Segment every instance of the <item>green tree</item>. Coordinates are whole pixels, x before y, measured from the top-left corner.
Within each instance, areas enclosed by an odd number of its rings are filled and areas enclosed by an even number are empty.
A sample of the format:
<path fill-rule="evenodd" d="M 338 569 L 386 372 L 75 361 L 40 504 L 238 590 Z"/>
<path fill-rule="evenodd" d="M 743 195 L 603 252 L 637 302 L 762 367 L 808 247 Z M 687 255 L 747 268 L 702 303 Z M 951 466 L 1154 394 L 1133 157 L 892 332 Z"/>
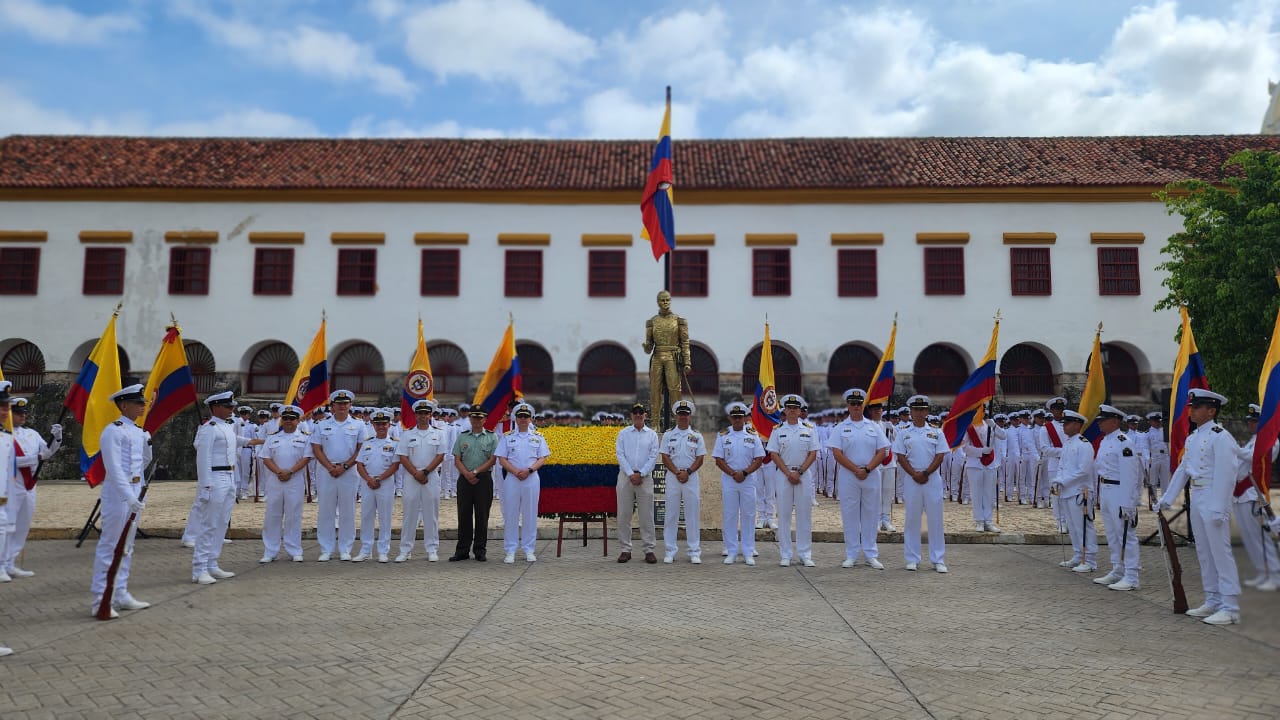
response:
<path fill-rule="evenodd" d="M 1243 415 L 1248 404 L 1258 400 L 1258 379 L 1280 303 L 1276 274 L 1280 261 L 1280 153 L 1245 150 L 1231 156 L 1223 166 L 1223 175 L 1216 184 L 1198 179 L 1176 182 L 1157 194 L 1171 213 L 1183 216 L 1184 230 L 1171 236 L 1162 251 L 1169 259 L 1157 267 L 1168 272 L 1163 283 L 1169 294 L 1155 305 L 1158 311 L 1186 304 L 1211 387 L 1229 398 L 1228 414 Z"/>

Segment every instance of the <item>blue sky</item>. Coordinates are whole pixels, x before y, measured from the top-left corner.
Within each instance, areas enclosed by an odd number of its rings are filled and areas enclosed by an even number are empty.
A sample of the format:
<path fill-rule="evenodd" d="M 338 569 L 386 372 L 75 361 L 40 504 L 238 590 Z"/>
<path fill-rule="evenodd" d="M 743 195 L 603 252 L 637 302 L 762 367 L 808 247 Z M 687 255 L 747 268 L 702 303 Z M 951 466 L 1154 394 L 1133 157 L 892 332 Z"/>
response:
<path fill-rule="evenodd" d="M 1141 4 L 1112 0 L 916 0 L 881 2 L 730 0 L 349 0 L 0 0 L 0 133 L 63 133 L 250 136 L 650 138 L 658 130 L 664 85 L 674 86 L 673 134 L 678 138 L 825 136 L 1068 135 L 1257 132 L 1268 103 L 1267 80 L 1280 80 L 1279 0 L 1152 0 Z"/>

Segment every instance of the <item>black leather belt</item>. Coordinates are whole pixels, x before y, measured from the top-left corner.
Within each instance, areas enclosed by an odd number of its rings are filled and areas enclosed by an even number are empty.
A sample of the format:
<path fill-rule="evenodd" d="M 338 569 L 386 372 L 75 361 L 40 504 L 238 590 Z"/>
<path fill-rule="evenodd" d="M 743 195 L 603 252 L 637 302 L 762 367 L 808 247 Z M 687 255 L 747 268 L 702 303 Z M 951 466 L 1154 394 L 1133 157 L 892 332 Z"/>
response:
<path fill-rule="evenodd" d="M 226 471 L 228 472 L 233 470 L 233 466 L 214 466 L 209 469 L 215 472 Z"/>
<path fill-rule="evenodd" d="M 1120 485 L 1120 480 L 1115 480 L 1104 478 L 1100 478 L 1100 483 L 1108 485 Z"/>

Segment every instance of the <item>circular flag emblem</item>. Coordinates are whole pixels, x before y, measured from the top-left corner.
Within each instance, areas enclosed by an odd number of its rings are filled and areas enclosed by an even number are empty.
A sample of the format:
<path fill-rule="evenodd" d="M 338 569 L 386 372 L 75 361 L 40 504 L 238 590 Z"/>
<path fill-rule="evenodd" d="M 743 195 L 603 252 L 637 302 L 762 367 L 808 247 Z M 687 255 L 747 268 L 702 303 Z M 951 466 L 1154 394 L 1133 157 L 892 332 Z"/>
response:
<path fill-rule="evenodd" d="M 778 404 L 776 391 L 774 387 L 770 387 L 765 389 L 762 400 L 764 409 L 767 414 L 772 414 L 778 411 Z"/>
<path fill-rule="evenodd" d="M 411 396 L 418 399 L 426 398 L 432 389 L 432 378 L 430 374 L 422 370 L 414 370 L 406 377 L 405 388 L 406 392 Z"/>
<path fill-rule="evenodd" d="M 288 403 L 293 404 L 297 401 L 306 396 L 309 389 L 309 378 L 304 378 L 300 380 L 296 394 L 296 398 L 292 398 L 288 399 Z"/>

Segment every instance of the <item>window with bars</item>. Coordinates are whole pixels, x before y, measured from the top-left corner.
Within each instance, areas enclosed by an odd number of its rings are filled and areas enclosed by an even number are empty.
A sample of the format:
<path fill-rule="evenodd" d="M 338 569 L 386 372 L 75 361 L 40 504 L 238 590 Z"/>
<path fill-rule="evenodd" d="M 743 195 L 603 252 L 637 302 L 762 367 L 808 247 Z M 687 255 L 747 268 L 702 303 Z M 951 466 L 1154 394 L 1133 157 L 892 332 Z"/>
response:
<path fill-rule="evenodd" d="M 0 295 L 37 295 L 40 255 L 40 248 L 0 248 Z"/>
<path fill-rule="evenodd" d="M 291 295 L 294 263 L 294 248 L 257 248 L 255 252 L 253 289 L 254 295 Z"/>
<path fill-rule="evenodd" d="M 626 251 L 616 250 L 590 250 L 588 256 L 588 293 L 590 297 L 626 297 Z"/>
<path fill-rule="evenodd" d="M 789 296 L 791 292 L 790 248 L 758 248 L 753 251 L 753 296 Z"/>
<path fill-rule="evenodd" d="M 671 295 L 678 297 L 706 297 L 708 293 L 708 250 L 676 250 L 671 253 Z"/>
<path fill-rule="evenodd" d="M 351 248 L 339 249 L 338 266 L 337 295 L 349 296 L 371 296 L 376 294 L 376 272 L 377 250 L 370 248 L 355 249 Z"/>
<path fill-rule="evenodd" d="M 86 247 L 85 252 L 83 287 L 83 295 L 119 295 L 123 293 L 125 254 L 125 248 L 105 247 Z"/>
<path fill-rule="evenodd" d="M 1011 288 L 1013 296 L 1046 296 L 1052 294 L 1051 277 L 1050 248 L 1045 247 L 1012 247 L 1010 251 Z"/>
<path fill-rule="evenodd" d="M 874 297 L 878 295 L 877 274 L 877 257 L 875 249 L 842 249 L 838 251 L 837 265 L 838 297 Z"/>
<path fill-rule="evenodd" d="M 1099 247 L 1098 252 L 1099 284 L 1100 295 L 1140 295 L 1140 279 L 1138 263 L 1138 249 L 1130 247 Z"/>
<path fill-rule="evenodd" d="M 542 250 L 507 250 L 505 258 L 504 293 L 506 297 L 542 297 Z"/>
<path fill-rule="evenodd" d="M 965 295 L 964 258 L 964 247 L 924 247 L 925 278 L 925 295 Z"/>
<path fill-rule="evenodd" d="M 459 280 L 460 254 L 458 249 L 423 249 L 421 259 L 421 279 L 420 295 L 425 296 L 445 296 L 454 297 L 459 295 Z"/>
<path fill-rule="evenodd" d="M 209 291 L 210 262 L 211 252 L 207 247 L 172 247 L 170 252 L 169 291 L 170 295 L 207 295 Z"/>

